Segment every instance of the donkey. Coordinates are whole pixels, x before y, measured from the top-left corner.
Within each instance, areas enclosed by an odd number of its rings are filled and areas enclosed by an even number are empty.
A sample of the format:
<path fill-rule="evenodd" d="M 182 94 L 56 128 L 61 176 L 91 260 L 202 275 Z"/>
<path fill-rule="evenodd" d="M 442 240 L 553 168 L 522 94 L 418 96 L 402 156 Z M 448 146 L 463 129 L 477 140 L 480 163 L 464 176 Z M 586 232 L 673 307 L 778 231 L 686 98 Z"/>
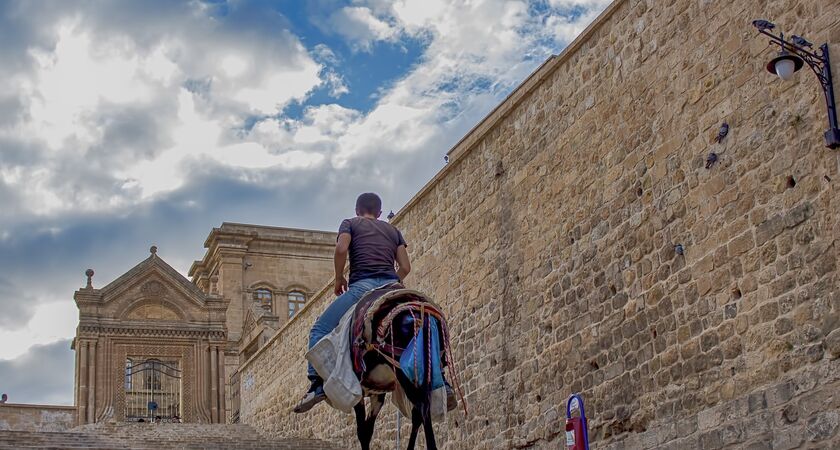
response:
<path fill-rule="evenodd" d="M 407 449 L 414 450 L 420 426 L 423 426 L 427 450 L 437 450 L 431 416 L 431 383 L 426 379 L 418 387 L 397 367 L 394 358 L 388 358 L 383 352 L 371 351 L 364 355 L 365 370 L 362 375 L 361 383 L 363 388 L 364 396 L 354 407 L 357 426 L 357 434 L 362 450 L 369 450 L 377 417 L 384 403 L 386 393 L 394 391 L 398 382 L 412 405 L 412 426 Z M 416 319 L 411 312 L 407 311 L 396 316 L 391 327 L 391 335 L 394 348 L 405 349 L 414 337 L 417 329 Z M 427 348 L 431 333 L 424 333 L 424 342 L 419 344 Z M 430 373 L 431 369 L 430 359 L 426 358 L 425 365 L 425 373 Z M 366 416 L 365 397 L 370 398 L 370 410 Z"/>

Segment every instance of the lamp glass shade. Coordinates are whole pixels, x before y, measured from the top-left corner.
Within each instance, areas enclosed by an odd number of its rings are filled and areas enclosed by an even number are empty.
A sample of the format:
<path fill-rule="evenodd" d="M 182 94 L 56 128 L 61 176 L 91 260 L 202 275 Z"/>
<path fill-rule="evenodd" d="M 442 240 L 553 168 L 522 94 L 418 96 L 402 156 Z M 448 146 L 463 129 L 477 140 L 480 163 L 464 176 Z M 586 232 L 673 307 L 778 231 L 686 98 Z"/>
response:
<path fill-rule="evenodd" d="M 791 79 L 795 70 L 795 62 L 791 59 L 781 59 L 775 62 L 775 72 L 781 79 L 786 81 Z"/>

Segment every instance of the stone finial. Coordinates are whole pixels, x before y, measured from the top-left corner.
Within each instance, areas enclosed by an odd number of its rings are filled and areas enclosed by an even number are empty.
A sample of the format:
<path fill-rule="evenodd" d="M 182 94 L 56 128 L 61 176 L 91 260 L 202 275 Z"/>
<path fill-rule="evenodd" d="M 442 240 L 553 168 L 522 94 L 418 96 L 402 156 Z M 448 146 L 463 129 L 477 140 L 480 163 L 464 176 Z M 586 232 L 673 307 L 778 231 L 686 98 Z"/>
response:
<path fill-rule="evenodd" d="M 87 283 L 86 288 L 90 289 L 94 288 L 92 286 L 92 278 L 94 275 L 94 270 L 89 268 L 85 272 L 85 274 L 87 278 Z"/>
<path fill-rule="evenodd" d="M 157 246 L 153 245 L 150 248 L 150 252 L 152 255 L 156 255 L 158 249 Z"/>

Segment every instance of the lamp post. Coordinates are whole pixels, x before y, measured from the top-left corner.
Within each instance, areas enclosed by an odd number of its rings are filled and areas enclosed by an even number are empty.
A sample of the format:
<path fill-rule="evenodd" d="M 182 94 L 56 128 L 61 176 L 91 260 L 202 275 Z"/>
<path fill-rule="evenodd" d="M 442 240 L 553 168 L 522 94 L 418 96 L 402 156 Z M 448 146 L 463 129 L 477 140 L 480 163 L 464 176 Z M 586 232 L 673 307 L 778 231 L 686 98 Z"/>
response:
<path fill-rule="evenodd" d="M 760 33 L 770 37 L 771 43 L 779 45 L 780 49 L 778 55 L 769 62 L 766 67 L 769 72 L 779 76 L 783 80 L 789 80 L 793 74 L 807 64 L 815 74 L 822 88 L 826 102 L 828 116 L 829 128 L 824 134 L 825 141 L 828 148 L 835 149 L 840 148 L 840 127 L 838 127 L 838 121 L 829 56 L 829 51 L 827 43 L 821 45 L 818 50 L 813 50 L 813 44 L 800 36 L 794 35 L 787 41 L 781 31 L 777 37 L 769 31 L 775 29 L 775 24 L 765 20 L 754 20 L 752 23 Z"/>

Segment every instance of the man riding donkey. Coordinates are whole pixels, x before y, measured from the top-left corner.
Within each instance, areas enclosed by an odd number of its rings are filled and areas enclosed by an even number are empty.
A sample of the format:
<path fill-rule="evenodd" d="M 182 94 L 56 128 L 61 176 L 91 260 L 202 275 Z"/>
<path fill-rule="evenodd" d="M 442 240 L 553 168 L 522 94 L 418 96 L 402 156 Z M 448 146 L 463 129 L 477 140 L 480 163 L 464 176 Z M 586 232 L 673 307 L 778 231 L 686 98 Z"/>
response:
<path fill-rule="evenodd" d="M 358 384 L 360 380 L 366 395 L 371 397 L 372 416 L 368 418 L 369 432 L 365 440 L 362 436 L 365 420 L 359 417 L 359 404 L 351 405 L 356 411 L 363 449 L 369 445 L 373 422 L 386 392 L 410 381 L 413 386 L 404 387 L 406 395 L 424 382 L 407 376 L 398 369 L 409 355 L 416 374 L 418 370 L 426 382 L 427 399 L 433 370 L 445 389 L 445 409 L 453 410 L 457 403 L 454 391 L 442 376 L 441 366 L 448 365 L 449 351 L 445 360 L 432 362 L 431 354 L 444 359 L 443 354 L 448 349 L 448 332 L 440 309 L 421 293 L 406 289 L 402 284 L 411 269 L 405 240 L 397 228 L 387 222 L 378 220 L 381 214 L 381 198 L 372 192 L 361 194 L 356 201 L 356 217 L 341 221 L 335 252 L 335 293 L 338 296 L 316 320 L 310 331 L 307 375 L 311 385 L 293 412 L 302 413 L 328 398 L 332 405 L 343 402 L 331 383 L 340 362 L 328 361 L 328 368 L 323 363 L 324 355 L 329 359 L 353 359 L 353 363 L 343 361 L 356 371 L 350 382 Z M 377 374 L 371 374 L 374 365 L 391 376 L 391 388 L 369 389 L 364 379 L 377 379 Z M 380 342 L 361 343 L 361 330 L 366 327 L 368 341 L 376 341 L 377 329 Z M 345 263 L 349 252 L 349 283 L 344 276 Z M 360 403 L 364 414 L 364 401 L 359 402 L 360 395 L 350 397 L 350 402 Z M 357 330 L 356 342 L 350 342 L 351 330 Z M 402 346 L 396 346 L 394 340 L 403 340 Z M 352 357 L 342 358 L 350 354 L 350 346 L 355 353 Z M 417 350 L 417 354 L 405 350 L 408 347 Z M 425 425 L 428 442 L 430 427 Z M 340 385 L 347 386 L 346 375 Z M 445 339 L 442 346 L 437 337 Z M 423 331 L 426 331 L 426 340 L 423 341 Z M 412 395 L 407 395 L 413 404 Z"/>

